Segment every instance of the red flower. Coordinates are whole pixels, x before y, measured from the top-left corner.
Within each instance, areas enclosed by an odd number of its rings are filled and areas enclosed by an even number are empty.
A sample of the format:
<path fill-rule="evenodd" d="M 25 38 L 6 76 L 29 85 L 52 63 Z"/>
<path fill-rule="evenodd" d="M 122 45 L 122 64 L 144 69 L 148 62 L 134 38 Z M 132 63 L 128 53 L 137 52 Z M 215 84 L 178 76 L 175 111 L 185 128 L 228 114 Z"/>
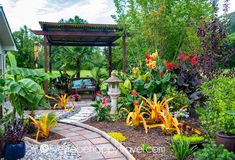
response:
<path fill-rule="evenodd" d="M 160 72 L 160 77 L 162 77 L 164 75 L 163 72 Z"/>
<path fill-rule="evenodd" d="M 138 100 L 135 100 L 134 103 L 134 105 L 138 105 L 139 104 Z"/>
<path fill-rule="evenodd" d="M 176 65 L 172 62 L 167 62 L 167 66 L 166 67 L 167 71 L 170 71 L 174 69 L 174 65 Z"/>
<path fill-rule="evenodd" d="M 132 95 L 136 95 L 137 93 L 137 91 L 136 90 L 132 90 L 131 93 Z"/>
<path fill-rule="evenodd" d="M 197 56 L 191 55 L 188 57 L 189 62 L 190 62 L 195 65 L 199 65 L 199 63 L 196 57 Z"/>
<path fill-rule="evenodd" d="M 179 55 L 180 56 L 176 59 L 181 60 L 186 60 L 186 54 L 185 54 L 182 52 L 180 52 Z"/>
<path fill-rule="evenodd" d="M 101 95 L 102 94 L 101 90 L 97 90 L 99 91 L 96 91 L 96 95 Z"/>
<path fill-rule="evenodd" d="M 145 57 L 147 60 L 151 60 L 151 56 L 148 54 L 146 54 Z"/>

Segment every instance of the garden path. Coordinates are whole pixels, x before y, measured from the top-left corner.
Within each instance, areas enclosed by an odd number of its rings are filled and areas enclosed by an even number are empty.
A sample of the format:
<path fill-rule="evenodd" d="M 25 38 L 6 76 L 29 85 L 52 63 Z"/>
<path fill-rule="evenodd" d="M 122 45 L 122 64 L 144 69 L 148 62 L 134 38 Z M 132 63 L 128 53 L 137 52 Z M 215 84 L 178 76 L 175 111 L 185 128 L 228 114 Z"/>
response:
<path fill-rule="evenodd" d="M 70 139 L 71 142 L 77 147 L 77 151 L 78 151 L 81 157 L 81 159 L 86 160 L 126 160 L 125 156 L 111 143 L 101 135 L 97 133 L 87 129 L 80 127 L 72 125 L 62 123 L 58 123 L 58 124 L 53 130 L 53 131 L 62 135 Z"/>

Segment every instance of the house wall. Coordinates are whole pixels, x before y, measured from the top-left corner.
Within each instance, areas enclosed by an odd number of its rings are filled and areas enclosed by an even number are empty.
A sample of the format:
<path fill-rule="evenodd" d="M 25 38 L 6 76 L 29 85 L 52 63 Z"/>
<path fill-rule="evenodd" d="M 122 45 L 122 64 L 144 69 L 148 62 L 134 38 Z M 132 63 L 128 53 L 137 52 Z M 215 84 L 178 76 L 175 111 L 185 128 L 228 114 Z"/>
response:
<path fill-rule="evenodd" d="M 6 65 L 5 62 L 5 52 L 2 47 L 1 43 L 0 46 L 0 75 L 3 75 L 5 71 L 6 66 L 4 65 Z"/>

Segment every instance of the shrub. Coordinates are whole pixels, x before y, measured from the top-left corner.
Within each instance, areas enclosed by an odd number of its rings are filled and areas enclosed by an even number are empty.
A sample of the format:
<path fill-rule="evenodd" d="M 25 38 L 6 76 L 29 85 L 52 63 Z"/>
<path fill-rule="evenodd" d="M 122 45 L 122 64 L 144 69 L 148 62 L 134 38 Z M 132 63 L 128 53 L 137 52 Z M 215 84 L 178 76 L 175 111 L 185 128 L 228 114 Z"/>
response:
<path fill-rule="evenodd" d="M 207 131 L 209 137 L 214 137 L 216 132 L 221 131 L 227 134 L 235 134 L 234 130 L 235 126 L 234 119 L 235 115 L 229 114 L 226 112 L 233 110 L 235 110 L 235 100 L 234 102 L 235 96 L 235 78 L 233 78 L 219 77 L 203 84 L 201 87 L 201 89 L 207 98 L 207 101 L 203 104 L 205 104 L 205 108 L 198 108 L 198 112 L 200 116 L 199 119 L 200 119 L 202 128 Z"/>
<path fill-rule="evenodd" d="M 172 112 L 177 111 L 183 107 L 185 106 L 188 107 L 190 105 L 189 100 L 187 96 L 184 92 L 180 91 L 179 91 L 174 87 L 169 87 L 166 92 L 166 96 L 167 100 L 169 98 L 175 98 L 171 101 L 169 101 L 170 111 Z"/>
<path fill-rule="evenodd" d="M 118 141 L 121 142 L 125 141 L 125 140 L 128 138 L 121 133 L 119 132 L 109 132 L 108 135 L 112 137 Z"/>
<path fill-rule="evenodd" d="M 5 129 L 3 125 L 0 125 L 0 139 L 2 139 L 4 135 Z"/>
<path fill-rule="evenodd" d="M 91 106 L 95 108 L 96 112 L 96 117 L 97 121 L 99 121 L 110 120 L 111 118 L 109 111 L 110 113 L 110 107 L 107 102 L 107 98 L 102 97 L 101 100 L 96 101 L 96 103 L 91 105 Z"/>
<path fill-rule="evenodd" d="M 23 120 L 14 120 L 8 124 L 6 128 L 5 135 L 4 133 L 4 138 L 6 142 L 6 143 L 13 144 L 19 144 L 17 143 L 21 142 L 27 131 L 27 130 L 23 123 Z"/>
<path fill-rule="evenodd" d="M 204 140 L 204 137 L 202 136 L 200 136 L 196 134 L 194 134 L 190 136 L 185 136 L 177 134 L 173 136 L 173 140 L 183 139 L 187 141 L 190 141 L 190 143 L 196 143 L 200 142 Z"/>
<path fill-rule="evenodd" d="M 212 144 L 204 144 L 204 148 L 205 149 L 199 150 L 198 151 L 194 153 L 194 156 L 195 160 L 233 160 L 235 159 L 235 155 L 231 152 L 230 152 L 227 150 L 223 148 L 225 147 L 221 144 L 218 148 L 214 143 Z"/>

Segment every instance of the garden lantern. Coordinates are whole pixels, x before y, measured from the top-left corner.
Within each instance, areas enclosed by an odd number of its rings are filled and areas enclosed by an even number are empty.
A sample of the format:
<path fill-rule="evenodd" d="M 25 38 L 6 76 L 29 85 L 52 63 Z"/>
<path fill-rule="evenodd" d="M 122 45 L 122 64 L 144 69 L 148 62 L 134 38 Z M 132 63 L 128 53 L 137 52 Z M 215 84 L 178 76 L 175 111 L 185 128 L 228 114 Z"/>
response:
<path fill-rule="evenodd" d="M 114 114 L 117 109 L 117 99 L 120 95 L 121 91 L 120 93 L 119 87 L 119 83 L 123 81 L 121 80 L 117 77 L 116 76 L 115 71 L 112 71 L 111 76 L 108 80 L 105 81 L 108 83 L 108 95 L 110 96 L 111 102 L 111 112 L 109 113 Z"/>

